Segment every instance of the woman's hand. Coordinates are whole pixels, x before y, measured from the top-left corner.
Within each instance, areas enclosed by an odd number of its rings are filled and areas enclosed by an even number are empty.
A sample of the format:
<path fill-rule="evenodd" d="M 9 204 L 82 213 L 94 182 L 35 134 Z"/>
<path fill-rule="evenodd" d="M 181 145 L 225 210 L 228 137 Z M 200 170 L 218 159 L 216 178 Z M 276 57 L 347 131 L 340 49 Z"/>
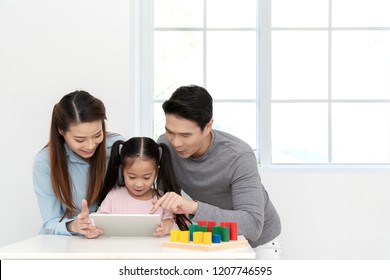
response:
<path fill-rule="evenodd" d="M 186 199 L 174 192 L 166 192 L 161 198 L 156 201 L 153 202 L 154 206 L 152 208 L 150 212 L 152 214 L 160 207 L 164 209 L 172 212 L 178 214 L 190 214 L 195 215 L 198 205 L 199 204 L 195 201 Z"/>
<path fill-rule="evenodd" d="M 158 225 L 154 233 L 152 234 L 155 236 L 162 236 L 170 234 L 170 232 L 174 225 L 174 221 L 171 219 L 165 219 Z"/>
<path fill-rule="evenodd" d="M 71 222 L 68 223 L 67 226 L 68 231 L 81 234 L 88 238 L 95 238 L 99 236 L 103 231 L 99 228 L 92 224 L 92 222 L 90 218 L 89 217 L 89 213 L 88 204 L 87 202 L 84 198 L 82 201 L 82 209 L 76 219 Z"/>

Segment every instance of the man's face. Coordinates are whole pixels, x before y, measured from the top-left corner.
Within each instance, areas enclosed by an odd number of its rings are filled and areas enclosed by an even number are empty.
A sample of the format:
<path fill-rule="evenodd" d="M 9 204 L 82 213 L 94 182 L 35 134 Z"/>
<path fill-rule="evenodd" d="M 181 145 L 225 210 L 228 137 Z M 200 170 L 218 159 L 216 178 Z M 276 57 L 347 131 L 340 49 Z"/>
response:
<path fill-rule="evenodd" d="M 202 132 L 200 128 L 196 122 L 179 117 L 173 114 L 166 114 L 166 135 L 168 139 L 175 149 L 178 155 L 183 158 L 198 158 L 202 156 L 207 150 L 211 143 L 211 130 L 213 119 L 211 119 Z"/>

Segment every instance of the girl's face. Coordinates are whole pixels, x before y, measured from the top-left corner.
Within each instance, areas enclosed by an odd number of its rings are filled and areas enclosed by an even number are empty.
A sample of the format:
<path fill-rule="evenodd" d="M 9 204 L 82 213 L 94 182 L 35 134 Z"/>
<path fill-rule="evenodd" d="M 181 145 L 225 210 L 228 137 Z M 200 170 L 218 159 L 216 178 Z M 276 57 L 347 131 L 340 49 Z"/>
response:
<path fill-rule="evenodd" d="M 152 186 L 156 177 L 156 167 L 151 160 L 143 160 L 138 158 L 132 165 L 124 168 L 123 173 L 125 184 L 127 188 L 130 195 L 137 199 L 143 200 L 147 200 L 152 199 L 153 193 Z"/>
<path fill-rule="evenodd" d="M 69 130 L 65 132 L 61 131 L 60 132 L 63 136 L 67 145 L 78 155 L 82 158 L 87 159 L 92 157 L 95 152 L 97 147 L 103 140 L 104 135 L 103 134 L 102 121 L 98 120 L 93 122 L 80 123 L 73 125 L 69 126 Z"/>

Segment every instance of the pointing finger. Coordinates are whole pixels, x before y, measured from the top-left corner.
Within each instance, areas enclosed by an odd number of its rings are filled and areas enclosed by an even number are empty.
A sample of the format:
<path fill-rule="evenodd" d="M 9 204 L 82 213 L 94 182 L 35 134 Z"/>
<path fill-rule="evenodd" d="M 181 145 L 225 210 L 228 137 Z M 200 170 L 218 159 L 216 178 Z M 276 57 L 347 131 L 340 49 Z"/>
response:
<path fill-rule="evenodd" d="M 82 201 L 82 212 L 90 214 L 89 213 L 88 204 L 86 200 L 84 198 Z"/>
<path fill-rule="evenodd" d="M 161 198 L 156 201 L 153 201 L 153 205 L 154 204 L 151 210 L 150 209 L 150 214 L 156 213 L 155 212 L 161 205 L 164 201 L 168 193 L 167 193 L 165 194 L 164 194 Z"/>

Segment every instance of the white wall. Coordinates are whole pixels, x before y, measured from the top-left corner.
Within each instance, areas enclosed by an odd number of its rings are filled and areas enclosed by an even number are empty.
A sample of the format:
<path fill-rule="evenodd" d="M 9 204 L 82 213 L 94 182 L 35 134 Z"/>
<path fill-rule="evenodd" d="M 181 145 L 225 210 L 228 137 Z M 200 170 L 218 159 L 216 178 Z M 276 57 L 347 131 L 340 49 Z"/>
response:
<path fill-rule="evenodd" d="M 133 17 L 134 1 L 88 0 L 0 0 L 0 110 L 1 114 L 0 161 L 0 217 L 1 221 L 0 246 L 30 237 L 36 234 L 41 223 L 37 202 L 32 187 L 32 165 L 35 154 L 46 144 L 52 107 L 65 94 L 78 89 L 85 89 L 101 99 L 106 104 L 108 115 L 108 129 L 121 133 L 126 137 L 133 136 L 138 119 L 134 119 L 135 98 L 134 45 Z M 356 170 L 314 169 L 310 170 L 288 169 L 262 169 L 260 171 L 264 183 L 282 219 L 284 255 L 288 259 L 390 259 L 390 172 L 386 169 Z"/>
<path fill-rule="evenodd" d="M 282 235 L 284 255 L 285 259 L 390 259 L 390 174 L 389 169 L 361 169 L 357 170 L 345 169 L 307 169 L 303 170 L 278 168 L 269 169 L 261 167 L 260 172 L 265 186 L 282 219 Z"/>
<path fill-rule="evenodd" d="M 107 126 L 108 130 L 118 132 L 127 137 L 131 135 L 134 120 L 131 115 L 132 78 L 131 67 L 133 59 L 130 50 L 132 34 L 130 22 L 130 1 L 90 0 L 38 0 L 34 1 L 20 0 L 0 0 L 0 110 L 1 114 L 0 161 L 1 184 L 0 189 L 0 246 L 35 235 L 40 227 L 41 221 L 36 199 L 32 186 L 32 165 L 35 154 L 47 143 L 52 109 L 62 96 L 77 89 L 86 90 L 103 101 L 106 106 L 108 118 Z"/>

